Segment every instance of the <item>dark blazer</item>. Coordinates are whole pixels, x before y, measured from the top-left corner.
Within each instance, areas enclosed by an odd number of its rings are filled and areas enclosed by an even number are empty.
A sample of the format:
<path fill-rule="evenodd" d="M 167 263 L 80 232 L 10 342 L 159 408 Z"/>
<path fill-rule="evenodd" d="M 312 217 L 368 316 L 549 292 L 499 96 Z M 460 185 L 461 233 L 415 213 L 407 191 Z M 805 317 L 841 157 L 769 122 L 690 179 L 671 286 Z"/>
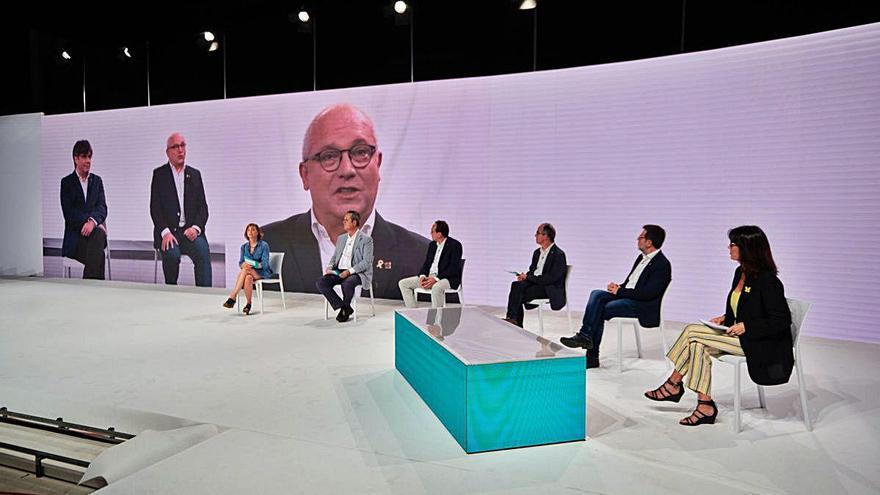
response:
<path fill-rule="evenodd" d="M 757 275 L 747 275 L 738 304 L 737 314 L 735 318 L 730 303 L 730 295 L 737 285 L 743 269 L 739 266 L 735 272 L 731 288 L 726 301 L 725 325 L 729 326 L 741 321 L 745 327 L 745 332 L 740 337 L 740 343 L 747 359 L 747 366 L 751 380 L 760 385 L 775 385 L 789 382 L 794 362 L 791 326 L 791 314 L 784 293 L 784 286 L 777 276 L 771 273 L 761 273 Z"/>
<path fill-rule="evenodd" d="M 318 293 L 315 283 L 323 274 L 319 247 L 311 229 L 311 212 L 307 211 L 267 225 L 263 227 L 264 239 L 271 245 L 273 252 L 286 252 L 282 269 L 286 291 L 293 292 Z M 384 220 L 377 211 L 374 224 L 370 234 L 374 243 L 374 267 L 373 284 L 376 298 L 397 299 L 402 298 L 398 285 L 400 279 L 411 276 L 419 270 L 422 261 L 420 253 L 424 252 L 428 246 L 429 240 L 402 227 Z"/>
<path fill-rule="evenodd" d="M 438 279 L 445 279 L 449 281 L 451 289 L 457 289 L 461 282 L 461 272 L 462 246 L 460 242 L 453 238 L 447 237 L 445 244 L 438 263 Z M 437 242 L 431 241 L 429 245 L 425 260 L 418 274 L 428 276 L 432 264 L 437 250 Z"/>
<path fill-rule="evenodd" d="M 177 229 L 179 224 L 180 208 L 175 184 L 170 164 L 166 163 L 154 169 L 151 184 L 150 212 L 154 226 L 154 246 L 157 250 L 161 245 L 161 232 L 166 228 L 173 230 Z M 197 226 L 201 231 L 201 235 L 205 236 L 208 211 L 204 188 L 200 172 L 189 165 L 185 165 L 184 174 L 184 212 L 187 224 L 183 227 Z"/>
<path fill-rule="evenodd" d="M 661 250 L 651 259 L 639 277 L 635 287 L 631 289 L 624 288 L 633 272 L 642 259 L 641 255 L 636 259 L 629 274 L 618 290 L 617 297 L 630 299 L 636 302 L 636 310 L 641 327 L 651 328 L 660 326 L 660 310 L 662 298 L 667 287 L 671 281 L 671 264 Z"/>
<path fill-rule="evenodd" d="M 551 309 L 556 310 L 562 309 L 566 304 L 565 281 L 567 270 L 566 254 L 555 243 L 550 249 L 543 268 L 542 275 L 538 276 L 534 275 L 540 255 L 540 248 L 536 249 L 533 254 L 532 261 L 526 276 L 526 281 L 536 285 L 544 286 L 551 305 Z"/>
<path fill-rule="evenodd" d="M 102 179 L 94 174 L 89 174 L 87 189 L 88 196 L 84 198 L 79 179 L 75 171 L 61 179 L 60 199 L 65 222 L 65 228 L 62 249 L 62 256 L 69 257 L 73 256 L 76 250 L 77 241 L 81 236 L 80 231 L 87 220 L 91 217 L 100 225 L 104 223 L 108 213 Z"/>

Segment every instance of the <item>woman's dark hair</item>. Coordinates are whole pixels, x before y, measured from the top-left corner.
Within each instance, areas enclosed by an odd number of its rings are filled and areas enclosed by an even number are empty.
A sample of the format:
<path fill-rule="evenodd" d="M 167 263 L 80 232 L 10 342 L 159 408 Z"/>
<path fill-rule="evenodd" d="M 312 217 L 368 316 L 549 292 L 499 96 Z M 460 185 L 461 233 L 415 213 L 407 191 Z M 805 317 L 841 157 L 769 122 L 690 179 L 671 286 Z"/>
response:
<path fill-rule="evenodd" d="M 435 231 L 443 235 L 444 239 L 449 236 L 449 227 L 447 223 L 443 220 L 437 220 L 434 222 L 435 226 Z"/>
<path fill-rule="evenodd" d="M 742 267 L 745 272 L 753 275 L 763 272 L 768 272 L 775 275 L 779 272 L 773 258 L 769 242 L 765 234 L 761 228 L 757 226 L 746 225 L 737 227 L 732 229 L 728 232 L 728 237 L 731 243 L 736 245 L 739 249 L 739 260 Z"/>
<path fill-rule="evenodd" d="M 259 226 L 255 223 L 249 223 L 246 227 L 244 233 L 244 235 L 245 239 L 249 241 L 249 239 L 247 235 L 247 231 L 252 225 L 257 231 L 257 235 L 258 233 L 257 239 L 258 241 L 263 239 L 263 232 Z"/>

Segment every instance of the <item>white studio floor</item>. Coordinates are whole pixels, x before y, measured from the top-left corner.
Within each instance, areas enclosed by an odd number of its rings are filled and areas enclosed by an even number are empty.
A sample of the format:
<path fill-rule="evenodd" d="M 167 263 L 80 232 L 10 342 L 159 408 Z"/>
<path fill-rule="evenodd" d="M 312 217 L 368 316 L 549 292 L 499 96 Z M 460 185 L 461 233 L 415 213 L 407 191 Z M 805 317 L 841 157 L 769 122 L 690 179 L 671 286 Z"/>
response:
<path fill-rule="evenodd" d="M 104 488 L 98 493 L 263 493 L 387 493 L 391 494 L 500 493 L 879 493 L 880 481 L 880 346 L 804 337 L 802 347 L 814 432 L 807 432 L 802 421 L 795 375 L 789 384 L 767 389 L 768 408 L 745 410 L 743 433 L 732 432 L 732 368 L 716 365 L 714 395 L 721 409 L 718 424 L 687 429 L 676 424 L 696 403 L 690 392 L 679 404 L 649 402 L 642 392 L 660 384 L 666 372 L 657 335 L 643 334 L 647 358 L 637 361 L 631 332 L 625 334 L 625 371 L 619 375 L 616 364 L 616 331 L 605 332 L 602 369 L 588 371 L 587 441 L 467 455 L 394 368 L 392 316 L 400 302 L 377 301 L 377 316 L 346 324 L 323 320 L 323 303 L 318 295 L 290 294 L 283 312 L 276 292 L 267 295 L 267 314 L 245 317 L 220 307 L 226 295 L 219 289 L 165 289 L 146 284 L 33 279 L 0 279 L 0 405 L 11 410 L 136 433 L 146 429 L 168 429 L 199 423 L 215 423 L 223 433 Z M 568 332 L 563 312 L 548 317 L 547 336 L 554 340 Z M 755 388 L 745 379 L 744 407 L 757 407 Z M 536 314 L 527 315 L 526 328 L 537 328 Z M 671 340 L 682 325 L 670 325 Z M 501 315 L 501 308 L 483 308 Z"/>

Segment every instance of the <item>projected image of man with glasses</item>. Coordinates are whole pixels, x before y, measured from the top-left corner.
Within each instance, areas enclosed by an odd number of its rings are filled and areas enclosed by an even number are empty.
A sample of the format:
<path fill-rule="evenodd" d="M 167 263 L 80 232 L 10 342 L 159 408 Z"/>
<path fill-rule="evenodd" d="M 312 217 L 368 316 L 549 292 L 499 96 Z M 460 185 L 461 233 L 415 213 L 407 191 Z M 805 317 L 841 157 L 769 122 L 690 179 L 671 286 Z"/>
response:
<path fill-rule="evenodd" d="M 337 238 L 343 234 L 342 219 L 348 210 L 357 211 L 362 217 L 361 231 L 374 239 L 375 297 L 400 299 L 397 281 L 417 271 L 429 241 L 421 236 L 385 220 L 375 210 L 383 156 L 372 121 L 361 109 L 349 104 L 334 104 L 324 109 L 315 116 L 306 130 L 298 170 L 303 187 L 310 194 L 312 207 L 310 211 L 264 226 L 265 237 L 273 249 L 288 253 L 283 267 L 285 286 L 295 292 L 316 292 L 314 284 L 334 253 Z"/>

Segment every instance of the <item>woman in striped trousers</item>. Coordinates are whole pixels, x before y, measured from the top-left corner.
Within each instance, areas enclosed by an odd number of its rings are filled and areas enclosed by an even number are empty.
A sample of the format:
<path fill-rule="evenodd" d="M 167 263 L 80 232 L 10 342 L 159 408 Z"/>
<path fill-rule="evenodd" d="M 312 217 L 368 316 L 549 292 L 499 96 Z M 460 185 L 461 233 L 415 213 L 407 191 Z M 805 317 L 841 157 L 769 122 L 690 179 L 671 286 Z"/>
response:
<path fill-rule="evenodd" d="M 726 328 L 720 331 L 701 324 L 688 325 L 667 354 L 675 368 L 670 377 L 658 388 L 644 394 L 650 400 L 679 402 L 686 388 L 698 393 L 698 405 L 691 415 L 678 422 L 686 426 L 715 423 L 718 410 L 711 397 L 712 365 L 711 357 L 726 354 L 746 356 L 750 377 L 760 385 L 773 385 L 788 382 L 793 366 L 791 316 L 766 235 L 758 226 L 741 226 L 728 231 L 730 258 L 740 264 L 735 272 L 724 315 L 711 319 L 712 323 Z"/>

